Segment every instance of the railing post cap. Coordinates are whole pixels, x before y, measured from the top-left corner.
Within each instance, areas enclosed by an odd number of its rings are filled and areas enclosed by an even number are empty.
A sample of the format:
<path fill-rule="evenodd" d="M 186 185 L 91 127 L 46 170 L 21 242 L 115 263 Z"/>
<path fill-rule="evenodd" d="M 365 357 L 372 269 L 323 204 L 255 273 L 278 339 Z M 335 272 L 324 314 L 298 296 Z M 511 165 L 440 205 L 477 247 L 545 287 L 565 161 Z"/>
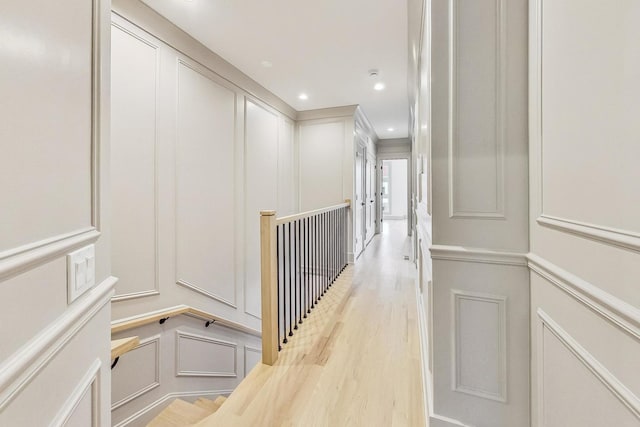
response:
<path fill-rule="evenodd" d="M 263 216 L 274 216 L 276 215 L 276 211 L 274 210 L 262 210 L 261 212 L 260 210 L 260 215 Z"/>

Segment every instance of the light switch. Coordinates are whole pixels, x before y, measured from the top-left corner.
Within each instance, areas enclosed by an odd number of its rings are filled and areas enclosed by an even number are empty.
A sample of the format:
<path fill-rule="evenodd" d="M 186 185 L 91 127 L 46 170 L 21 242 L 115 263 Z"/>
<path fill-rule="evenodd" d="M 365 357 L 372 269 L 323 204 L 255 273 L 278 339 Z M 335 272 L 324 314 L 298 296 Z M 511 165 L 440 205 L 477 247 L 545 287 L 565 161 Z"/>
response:
<path fill-rule="evenodd" d="M 68 303 L 71 303 L 89 289 L 95 285 L 95 248 L 93 244 L 73 252 L 67 255 L 67 268 L 68 290 Z"/>

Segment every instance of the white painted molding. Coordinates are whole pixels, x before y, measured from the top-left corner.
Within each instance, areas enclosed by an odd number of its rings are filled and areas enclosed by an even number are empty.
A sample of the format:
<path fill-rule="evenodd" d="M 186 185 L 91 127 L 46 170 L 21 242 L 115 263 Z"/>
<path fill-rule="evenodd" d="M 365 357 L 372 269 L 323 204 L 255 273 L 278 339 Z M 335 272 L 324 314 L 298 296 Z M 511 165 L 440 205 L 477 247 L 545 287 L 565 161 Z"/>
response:
<path fill-rule="evenodd" d="M 424 302 L 418 286 L 416 286 L 416 297 L 418 316 L 418 323 L 420 343 L 421 365 L 423 399 L 423 403 L 425 420 L 429 420 L 430 413 L 433 407 L 433 382 L 428 368 L 429 358 L 429 352 L 428 345 L 429 341 L 428 334 L 428 327 L 426 314 L 426 310 L 424 306 Z"/>
<path fill-rule="evenodd" d="M 356 105 L 351 105 L 349 106 L 344 106 L 320 109 L 303 111 L 297 112 L 296 122 L 300 125 L 304 125 L 304 121 L 310 120 L 329 119 L 334 119 L 338 118 L 342 119 L 346 117 L 352 118 L 355 116 L 358 106 Z"/>
<path fill-rule="evenodd" d="M 217 76 L 241 90 L 243 94 L 250 95 L 270 105 L 291 119 L 296 119 L 297 112 L 288 104 L 208 48 L 142 2 L 133 2 L 126 0 L 112 0 L 113 11 L 130 22 L 148 32 L 177 51 L 183 53 L 207 68 L 214 71 Z"/>
<path fill-rule="evenodd" d="M 96 242 L 100 236 L 100 232 L 94 227 L 89 227 L 84 229 L 43 240 L 6 251 L 0 253 L 0 282 L 1 282 L 21 273 L 28 271 L 53 260 L 64 256 L 68 253 L 76 249 Z"/>
<path fill-rule="evenodd" d="M 247 364 L 247 358 L 246 356 L 247 352 L 252 352 L 257 354 L 260 355 L 262 354 L 262 349 L 258 348 L 252 346 L 244 345 L 244 376 L 246 377 L 249 373 L 252 368 L 250 370 Z M 257 363 L 261 365 L 261 361 Z"/>
<path fill-rule="evenodd" d="M 111 26 L 116 28 L 142 43 L 148 46 L 156 51 L 155 78 L 156 78 L 155 97 L 154 136 L 153 149 L 153 180 L 154 214 L 153 218 L 154 224 L 154 275 L 153 289 L 114 295 L 111 302 L 117 302 L 157 295 L 160 295 L 159 278 L 159 247 L 158 243 L 159 235 L 159 220 L 158 191 L 159 187 L 158 180 L 158 145 L 158 115 L 160 104 L 160 73 L 161 61 L 160 42 L 148 33 L 140 30 L 139 28 L 115 13 L 111 12 Z M 138 32 L 134 31 L 138 28 Z"/>
<path fill-rule="evenodd" d="M 176 377 L 224 377 L 237 378 L 237 343 L 217 339 L 207 336 L 200 335 L 177 330 L 175 343 L 176 349 Z M 234 365 L 233 372 L 207 371 L 181 370 L 182 353 L 181 352 L 181 340 L 192 340 L 206 343 L 214 345 L 229 347 L 233 349 L 233 363 Z"/>
<path fill-rule="evenodd" d="M 546 313 L 542 309 L 538 308 L 537 315 L 540 320 L 540 328 L 548 330 L 591 372 L 619 401 L 631 411 L 638 420 L 640 420 L 640 399 L 592 355 L 583 347 L 568 333 L 561 327 Z M 544 364 L 538 370 L 538 379 L 539 395 L 542 396 L 544 384 L 543 379 L 540 375 L 544 370 Z M 540 347 L 543 348 L 543 343 L 539 343 Z"/>
<path fill-rule="evenodd" d="M 186 288 L 208 297 L 216 301 L 237 309 L 237 301 L 234 300 L 237 296 L 237 278 L 234 269 L 233 292 L 234 301 L 230 301 L 225 298 L 215 294 L 187 280 L 180 279 L 178 270 L 179 262 L 178 239 L 177 236 L 174 243 L 174 259 L 176 268 L 175 271 L 175 283 Z M 234 103 L 238 103 L 238 98 L 233 85 L 223 79 L 213 71 L 189 59 L 179 56 L 176 61 L 178 73 L 180 72 L 180 65 L 198 74 L 216 86 L 230 92 L 234 95 Z M 178 223 L 177 203 L 175 208 L 175 224 L 174 224 L 176 236 L 180 234 Z M 235 242 L 231 242 L 230 249 L 234 255 L 234 264 L 238 263 L 235 248 Z M 178 173 L 176 170 L 175 180 L 176 198 L 178 198 Z M 179 123 L 179 116 L 177 108 L 175 114 L 176 123 Z M 236 134 L 234 138 L 234 143 L 238 143 Z M 234 112 L 237 112 L 237 105 L 234 105 Z M 237 114 L 235 114 L 235 119 L 237 123 Z M 179 88 L 176 96 L 179 96 Z M 233 186 L 237 188 L 235 181 Z"/>
<path fill-rule="evenodd" d="M 449 134 L 448 142 L 449 178 L 448 192 L 449 204 L 449 218 L 459 219 L 505 220 L 505 201 L 506 197 L 505 180 L 505 155 L 506 109 L 506 32 L 507 28 L 506 11 L 507 0 L 495 0 L 496 4 L 496 38 L 495 42 L 496 52 L 495 72 L 496 76 L 496 104 L 495 109 L 496 121 L 495 126 L 496 172 L 496 209 L 492 211 L 461 211 L 456 208 L 455 193 L 458 172 L 457 164 L 459 142 L 458 137 L 458 113 L 459 97 L 458 52 L 458 4 L 459 0 L 449 0 L 450 19 L 449 50 Z"/>
<path fill-rule="evenodd" d="M 134 422 L 148 413 L 154 411 L 157 407 L 170 400 L 178 398 L 192 398 L 210 396 L 212 397 L 217 396 L 229 396 L 234 390 L 228 390 L 215 390 L 193 391 L 168 393 L 168 394 L 153 402 L 119 423 L 113 427 L 125 427 Z"/>
<path fill-rule="evenodd" d="M 0 411 L 28 385 L 35 377 L 98 312 L 110 301 L 117 278 L 109 277 L 97 286 L 91 289 L 66 310 L 60 317 L 0 365 Z"/>
<path fill-rule="evenodd" d="M 636 252 L 640 252 L 640 234 L 628 231 L 575 221 L 542 214 L 537 220 L 538 224 L 570 234 L 618 247 Z"/>
<path fill-rule="evenodd" d="M 535 254 L 529 254 L 528 257 L 530 269 L 544 279 L 565 292 L 594 312 L 629 334 L 640 341 L 640 310 L 628 303 L 606 292 L 594 285 L 557 266 Z"/>
<path fill-rule="evenodd" d="M 507 323 L 506 312 L 507 296 L 492 295 L 453 289 L 451 290 L 452 314 L 453 319 L 452 324 L 452 339 L 453 349 L 452 353 L 453 357 L 452 364 L 452 390 L 458 392 L 504 403 L 507 403 L 507 346 L 506 323 Z M 498 342 L 499 377 L 495 379 L 500 389 L 499 393 L 494 393 L 467 385 L 461 383 L 461 377 L 460 372 L 461 368 L 460 345 L 461 341 L 460 332 L 460 300 L 466 300 L 486 304 L 495 304 L 498 308 L 498 332 L 497 330 Z"/>
<path fill-rule="evenodd" d="M 50 424 L 50 427 L 61 427 L 66 425 L 80 403 L 87 393 L 91 393 L 91 404 L 92 408 L 91 419 L 91 427 L 98 427 L 100 424 L 99 420 L 100 418 L 100 373 L 101 363 L 100 359 L 96 359 L 92 364 L 58 414 Z"/>
<path fill-rule="evenodd" d="M 191 290 L 201 294 L 210 298 L 218 302 L 222 303 L 235 309 L 237 309 L 237 305 L 234 303 L 225 299 L 206 290 L 196 285 L 184 280 L 177 280 L 176 283 L 177 284 Z"/>
<path fill-rule="evenodd" d="M 160 386 L 160 375 L 161 361 L 160 357 L 161 349 L 161 335 L 159 334 L 147 338 L 143 340 L 133 349 L 129 353 L 133 352 L 145 346 L 153 345 L 155 349 L 155 355 L 153 363 L 155 364 L 155 376 L 153 381 L 127 396 L 112 404 L 111 411 L 112 411 L 125 405 L 152 390 Z M 126 363 L 125 359 L 122 363 Z"/>
<path fill-rule="evenodd" d="M 440 260 L 466 262 L 515 266 L 527 267 L 527 255 L 523 253 L 512 252 L 494 251 L 489 249 L 477 248 L 471 248 L 458 246 L 436 245 L 432 245 L 430 249 L 432 259 Z"/>

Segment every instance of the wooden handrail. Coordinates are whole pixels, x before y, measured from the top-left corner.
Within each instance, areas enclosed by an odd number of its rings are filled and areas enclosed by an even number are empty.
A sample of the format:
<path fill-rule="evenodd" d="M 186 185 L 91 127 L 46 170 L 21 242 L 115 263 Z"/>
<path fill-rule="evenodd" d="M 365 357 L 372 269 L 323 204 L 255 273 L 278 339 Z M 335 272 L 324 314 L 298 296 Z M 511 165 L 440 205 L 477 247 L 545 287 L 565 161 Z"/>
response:
<path fill-rule="evenodd" d="M 180 305 L 127 318 L 118 320 L 111 322 L 111 333 L 113 334 L 157 322 L 161 320 L 181 315 L 185 315 L 208 321 L 214 321 L 213 323 L 220 325 L 254 336 L 261 337 L 260 331 L 254 329 L 198 309 L 185 305 Z"/>
<path fill-rule="evenodd" d="M 335 210 L 346 207 L 350 207 L 351 205 L 350 199 L 346 199 L 344 203 L 328 207 L 296 214 L 278 218 L 276 218 L 276 225 L 279 225 L 306 218 L 327 212 Z"/>
<path fill-rule="evenodd" d="M 139 345 L 140 341 L 138 336 L 135 336 L 111 341 L 111 359 L 113 360 L 132 350 Z"/>

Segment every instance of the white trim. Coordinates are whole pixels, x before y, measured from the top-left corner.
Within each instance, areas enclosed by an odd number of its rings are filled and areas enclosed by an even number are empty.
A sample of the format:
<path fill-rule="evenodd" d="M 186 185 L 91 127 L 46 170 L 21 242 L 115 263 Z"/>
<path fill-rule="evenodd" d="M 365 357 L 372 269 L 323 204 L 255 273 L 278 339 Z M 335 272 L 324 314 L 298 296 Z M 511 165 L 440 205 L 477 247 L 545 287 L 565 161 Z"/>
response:
<path fill-rule="evenodd" d="M 174 242 L 175 283 L 179 285 L 208 297 L 216 301 L 237 309 L 238 278 L 233 268 L 233 302 L 227 299 L 203 288 L 187 280 L 179 278 L 180 274 L 179 267 L 180 254 L 178 250 L 178 242 L 180 233 L 178 208 L 179 186 L 180 179 L 177 166 L 179 157 L 178 151 L 180 136 L 177 129 L 174 136 L 174 144 L 175 156 L 174 160 L 175 168 L 174 172 L 175 204 L 173 211 L 174 215 L 174 229 L 175 237 Z M 237 143 L 238 107 L 238 96 L 230 82 L 222 80 L 220 76 L 205 66 L 179 52 L 175 61 L 176 67 L 176 99 L 180 98 L 180 73 L 181 67 L 196 73 L 217 87 L 226 91 L 233 96 L 234 132 L 233 138 L 234 152 L 234 164 L 236 154 L 235 147 Z M 236 221 L 234 221 L 234 242 L 230 243 L 234 266 L 238 263 L 236 248 L 236 242 L 237 234 L 235 229 Z M 176 129 L 180 127 L 179 108 L 175 110 Z M 234 192 L 239 188 L 234 171 L 232 184 Z M 237 217 L 234 200 L 234 217 Z"/>
<path fill-rule="evenodd" d="M 95 427 L 99 426 L 101 400 L 100 397 L 100 377 L 101 359 L 96 359 L 85 374 L 61 409 L 58 414 L 50 424 L 50 427 L 60 427 L 65 426 L 75 411 L 79 404 L 89 391 L 91 394 L 91 404 L 92 408 L 91 419 L 91 426 Z"/>
<path fill-rule="evenodd" d="M 432 259 L 437 260 L 453 261 L 514 266 L 527 267 L 527 254 L 522 253 L 497 251 L 483 248 L 473 248 L 457 246 L 439 245 L 432 245 L 430 249 Z"/>
<path fill-rule="evenodd" d="M 185 280 L 177 280 L 176 284 L 208 297 L 213 300 L 222 303 L 235 309 L 238 309 L 236 304 L 200 287 Z M 236 294 L 234 291 L 234 295 Z"/>
<path fill-rule="evenodd" d="M 63 256 L 69 252 L 76 249 L 96 242 L 101 234 L 95 227 L 88 227 L 77 231 L 60 235 L 6 251 L 0 253 L 0 282 L 21 273 L 37 267 L 50 261 Z"/>
<path fill-rule="evenodd" d="M 112 298 L 112 302 L 117 302 L 157 295 L 160 295 L 159 276 L 159 228 L 159 173 L 158 175 L 159 166 L 158 119 L 160 107 L 160 79 L 161 57 L 161 42 L 151 35 L 112 11 L 111 14 L 111 26 L 116 28 L 125 34 L 155 50 L 155 82 L 154 129 L 153 152 L 153 194 L 154 214 L 153 218 L 154 234 L 153 238 L 154 250 L 154 276 L 153 289 L 149 289 L 121 294 L 117 294 Z M 144 33 L 144 36 L 135 32 L 137 31 Z"/>
<path fill-rule="evenodd" d="M 506 312 L 507 297 L 466 291 L 451 289 L 452 317 L 452 385 L 452 391 L 458 392 L 504 403 L 507 403 L 507 344 L 506 325 L 507 321 Z M 500 389 L 498 393 L 496 393 L 462 384 L 460 373 L 461 368 L 460 357 L 460 324 L 459 317 L 460 313 L 459 306 L 459 301 L 464 299 L 481 303 L 497 305 L 498 311 L 498 357 L 499 365 L 497 382 Z"/>
<path fill-rule="evenodd" d="M 625 406 L 629 409 L 638 420 L 640 420 L 640 399 L 591 354 L 583 347 L 568 333 L 561 327 L 546 313 L 542 309 L 538 308 L 537 315 L 541 322 L 539 327 L 542 328 L 542 338 L 545 338 L 543 333 L 545 328 L 551 332 L 595 377 Z M 538 370 L 538 384 L 540 396 L 544 387 L 544 379 L 540 374 L 544 372 L 543 357 L 541 362 L 542 366 Z M 542 411 L 543 401 L 539 401 L 540 406 L 539 410 Z M 544 424 L 544 420 L 540 419 L 540 423 Z"/>
<path fill-rule="evenodd" d="M 177 392 L 170 393 L 151 403 L 122 421 L 114 425 L 114 427 L 124 427 L 134 422 L 139 418 L 142 417 L 148 413 L 153 411 L 159 406 L 171 399 L 178 398 L 184 398 L 197 397 L 230 395 L 233 391 L 226 389 L 224 390 L 211 390 L 199 391 Z"/>
<path fill-rule="evenodd" d="M 245 344 L 244 347 L 244 377 L 245 377 L 249 374 L 250 370 L 247 365 L 247 359 L 246 355 L 249 351 L 250 352 L 256 353 L 260 355 L 262 354 L 262 349 L 251 346 Z M 257 363 L 260 364 L 262 363 L 261 360 Z"/>
<path fill-rule="evenodd" d="M 495 41 L 496 47 L 495 79 L 496 87 L 495 112 L 496 116 L 495 127 L 496 171 L 496 206 L 494 211 L 460 211 L 456 209 L 455 194 L 457 171 L 456 162 L 459 142 L 458 137 L 458 112 L 459 98 L 458 83 L 459 79 L 457 62 L 458 54 L 458 0 L 449 0 L 450 23 L 449 46 L 449 124 L 448 151 L 449 183 L 448 187 L 449 209 L 449 218 L 466 219 L 506 220 L 505 201 L 506 197 L 505 178 L 505 164 L 506 150 L 505 146 L 506 118 L 506 24 L 506 0 L 495 0 L 496 6 L 496 37 Z"/>
<path fill-rule="evenodd" d="M 160 386 L 161 348 L 161 334 L 157 334 L 140 341 L 140 343 L 133 349 L 129 353 L 133 352 L 145 346 L 154 344 L 155 348 L 155 356 L 154 360 L 155 366 L 155 374 L 154 381 L 126 396 L 111 405 L 111 411 L 121 407 L 127 404 L 150 391 Z M 124 364 L 127 361 L 123 361 Z"/>
<path fill-rule="evenodd" d="M 640 310 L 628 303 L 606 292 L 594 285 L 557 266 L 535 254 L 529 254 L 528 257 L 530 270 L 568 294 L 594 312 L 640 341 Z"/>
<path fill-rule="evenodd" d="M 36 376 L 102 308 L 109 303 L 117 280 L 115 277 L 109 277 L 97 286 L 90 290 L 66 310 L 63 315 L 42 331 L 0 365 L 0 411 L 22 391 Z"/>
<path fill-rule="evenodd" d="M 238 376 L 237 371 L 237 343 L 221 340 L 206 336 L 176 330 L 176 338 L 175 342 L 176 350 L 176 363 L 175 367 L 176 377 L 226 377 L 235 378 Z M 182 357 L 180 344 L 182 339 L 202 342 L 220 346 L 229 347 L 233 349 L 233 361 L 234 365 L 233 372 L 207 371 L 201 371 L 181 370 L 180 367 Z"/>
<path fill-rule="evenodd" d="M 425 420 L 429 420 L 430 409 L 433 408 L 432 381 L 428 366 L 429 360 L 429 352 L 428 345 L 429 341 L 428 336 L 428 327 L 426 315 L 426 310 L 424 306 L 423 296 L 421 294 L 417 285 L 416 287 L 416 296 L 418 315 L 418 323 L 420 343 L 421 365 L 423 400 L 423 405 Z"/>
<path fill-rule="evenodd" d="M 636 252 L 640 252 L 640 234 L 634 232 L 581 222 L 543 214 L 537 218 L 537 223 L 543 226 L 565 232 L 566 233 L 589 239 Z"/>

